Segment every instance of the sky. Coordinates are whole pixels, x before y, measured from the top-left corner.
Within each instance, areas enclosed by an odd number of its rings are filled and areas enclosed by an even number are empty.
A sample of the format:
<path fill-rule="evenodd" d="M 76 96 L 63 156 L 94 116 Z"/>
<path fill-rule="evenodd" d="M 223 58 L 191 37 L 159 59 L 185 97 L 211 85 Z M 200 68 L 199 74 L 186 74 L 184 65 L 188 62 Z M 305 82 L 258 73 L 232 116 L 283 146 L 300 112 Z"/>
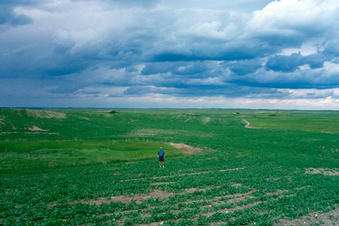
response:
<path fill-rule="evenodd" d="M 222 0 L 48 0 L 0 0 L 0 107 L 89 107 L 128 108 L 246 108 L 339 110 L 339 0 L 333 0 Z"/>

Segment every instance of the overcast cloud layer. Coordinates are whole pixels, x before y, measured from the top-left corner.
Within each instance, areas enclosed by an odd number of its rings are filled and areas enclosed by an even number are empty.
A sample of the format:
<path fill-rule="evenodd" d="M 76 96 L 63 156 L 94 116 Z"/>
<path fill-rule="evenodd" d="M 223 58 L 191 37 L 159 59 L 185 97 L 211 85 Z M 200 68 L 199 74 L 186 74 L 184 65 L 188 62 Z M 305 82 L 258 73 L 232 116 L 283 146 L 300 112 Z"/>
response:
<path fill-rule="evenodd" d="M 339 0 L 282 0 L 278 1 L 260 0 L 214 1 L 191 0 L 185 1 L 165 0 L 2 0 L 0 4 L 0 107 L 10 106 L 55 107 L 220 107 L 247 108 L 339 109 Z"/>

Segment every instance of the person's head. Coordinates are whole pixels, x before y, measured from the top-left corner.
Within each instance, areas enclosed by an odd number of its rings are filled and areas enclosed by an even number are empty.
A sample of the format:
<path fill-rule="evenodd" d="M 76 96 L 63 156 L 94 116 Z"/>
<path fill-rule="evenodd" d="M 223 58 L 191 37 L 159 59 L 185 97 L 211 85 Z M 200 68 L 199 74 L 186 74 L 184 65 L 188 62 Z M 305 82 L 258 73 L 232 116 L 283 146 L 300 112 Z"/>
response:
<path fill-rule="evenodd" d="M 163 150 L 163 147 L 160 147 L 160 150 Z"/>

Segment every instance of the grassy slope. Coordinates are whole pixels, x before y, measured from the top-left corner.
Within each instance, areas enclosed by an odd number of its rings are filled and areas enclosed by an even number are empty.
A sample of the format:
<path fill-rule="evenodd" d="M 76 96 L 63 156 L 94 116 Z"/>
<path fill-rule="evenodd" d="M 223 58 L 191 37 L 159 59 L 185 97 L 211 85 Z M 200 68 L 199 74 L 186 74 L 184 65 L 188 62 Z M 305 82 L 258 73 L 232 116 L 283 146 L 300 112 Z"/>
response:
<path fill-rule="evenodd" d="M 315 111 L 311 112 L 297 111 L 273 111 L 271 112 L 264 112 L 257 114 L 253 113 L 249 114 L 248 113 L 246 118 L 251 122 L 251 126 L 259 128 L 267 128 L 283 130 L 301 130 L 313 132 L 329 133 L 338 134 L 339 132 L 339 120 L 338 113 L 329 111 Z"/>
<path fill-rule="evenodd" d="M 1 197 L 0 220 L 10 223 L 30 221 L 38 223 L 58 222 L 62 224 L 65 220 L 72 224 L 108 222 L 123 222 L 132 224 L 165 221 L 174 223 L 195 224 L 188 219 L 196 218 L 195 223 L 224 222 L 237 225 L 250 223 L 269 224 L 280 218 L 301 216 L 313 211 L 333 208 L 339 201 L 339 176 L 308 175 L 304 174 L 306 168 L 338 168 L 339 163 L 338 112 L 285 112 L 288 116 L 271 116 L 272 112 L 261 113 L 250 111 L 240 111 L 238 115 L 228 110 L 161 110 L 157 111 L 145 110 L 124 111 L 110 116 L 107 112 L 71 110 L 65 111 L 66 118 L 41 118 L 26 114 L 24 110 L 1 109 L 0 118 L 4 118 L 0 132 L 1 161 L 6 163 L 1 176 Z M 117 153 L 124 153 L 132 147 L 143 151 L 143 147 L 156 148 L 165 142 L 181 142 L 195 146 L 208 147 L 217 151 L 201 155 L 179 157 L 174 155 L 168 158 L 166 169 L 161 171 L 157 168 L 156 161 L 150 160 L 127 162 L 115 162 Z M 129 204 L 114 203 L 97 206 L 86 204 L 71 204 L 74 200 L 99 198 L 123 194 L 127 195 L 147 193 L 155 189 L 178 193 L 174 198 L 159 200 L 147 200 L 140 204 L 133 202 Z M 228 207 L 221 203 L 213 204 L 211 208 L 203 208 L 206 203 L 196 204 L 184 204 L 188 201 L 220 197 L 236 193 L 244 193 L 254 191 L 254 198 L 232 204 Z M 216 213 L 221 209 L 247 205 L 256 201 L 257 205 L 229 213 Z M 61 160 L 74 164 L 72 157 L 77 161 L 76 166 L 64 168 L 62 164 L 51 164 L 51 159 L 61 155 Z M 25 167 L 18 167 L 17 156 L 29 158 L 32 152 L 32 164 Z M 302 120 L 294 120 L 300 116 L 324 123 L 318 127 L 311 127 Z M 244 129 L 243 117 L 258 127 L 265 121 L 264 129 Z M 182 190 L 193 187 L 206 189 L 204 191 L 183 195 L 179 195 Z M 294 195 L 284 197 L 268 196 L 268 192 L 275 192 L 285 190 Z M 33 125 L 49 131 L 38 133 L 27 130 Z M 224 172 L 219 169 L 246 167 L 242 170 Z M 166 181 L 175 182 L 170 184 L 155 186 L 151 183 Z M 200 172 L 206 171 L 211 173 L 196 174 L 181 176 L 185 173 Z M 86 159 L 78 159 L 79 153 L 85 153 Z M 44 162 L 35 158 L 39 156 L 48 158 Z M 290 123 L 281 123 L 277 118 L 286 119 Z M 212 212 L 216 212 L 208 217 L 202 214 Z M 46 208 L 47 204 L 54 204 L 54 208 Z M 240 187 L 232 187 L 234 183 L 242 184 Z M 324 128 L 332 133 L 323 133 Z M 103 161 L 107 164 L 93 164 Z M 132 154 L 131 159 L 139 155 Z M 92 164 L 84 167 L 80 164 Z M 36 169 L 45 170 L 37 173 Z M 161 177 L 172 175 L 176 177 Z"/>
<path fill-rule="evenodd" d="M 142 142 L 134 141 L 111 141 L 107 140 L 101 141 L 49 141 L 45 140 L 43 141 L 24 141 L 18 142 L 14 141 L 0 142 L 0 150 L 5 150 L 0 152 L 0 166 L 1 172 L 6 173 L 20 171 L 45 170 L 49 168 L 57 168 L 61 167 L 85 165 L 99 163 L 105 164 L 109 162 L 122 162 L 145 159 L 156 158 L 157 147 L 164 146 L 168 157 L 181 156 L 183 154 L 178 150 L 169 145 L 165 145 L 161 142 L 147 141 Z"/>

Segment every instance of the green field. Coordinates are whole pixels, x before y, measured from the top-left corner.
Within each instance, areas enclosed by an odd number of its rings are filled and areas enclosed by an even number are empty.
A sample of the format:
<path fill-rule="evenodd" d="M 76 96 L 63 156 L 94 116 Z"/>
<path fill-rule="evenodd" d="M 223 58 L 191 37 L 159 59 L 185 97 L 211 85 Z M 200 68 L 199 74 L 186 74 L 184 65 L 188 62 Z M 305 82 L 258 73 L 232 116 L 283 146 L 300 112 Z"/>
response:
<path fill-rule="evenodd" d="M 159 225 L 319 225 L 339 225 L 339 111 L 294 111 L 195 109 L 116 109 L 112 112 L 107 109 L 0 109 L 0 225 L 140 225 L 144 224 Z M 159 168 L 156 155 L 160 146 L 164 147 L 166 154 L 165 168 Z"/>

